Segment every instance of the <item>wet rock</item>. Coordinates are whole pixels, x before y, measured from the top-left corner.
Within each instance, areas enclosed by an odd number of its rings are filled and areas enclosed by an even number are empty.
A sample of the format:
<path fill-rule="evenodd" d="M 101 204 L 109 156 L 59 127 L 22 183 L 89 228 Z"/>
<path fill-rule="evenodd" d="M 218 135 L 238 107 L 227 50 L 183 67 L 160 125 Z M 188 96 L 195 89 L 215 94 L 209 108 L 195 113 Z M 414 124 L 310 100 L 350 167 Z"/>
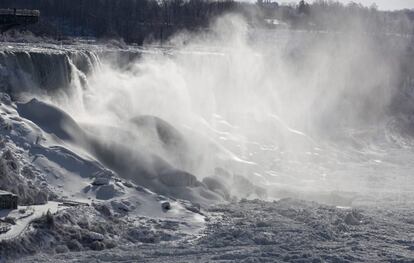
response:
<path fill-rule="evenodd" d="M 19 165 L 17 160 L 13 153 L 12 153 L 10 149 L 7 149 L 2 155 L 2 159 L 4 160 L 7 167 L 9 171 L 16 172 L 20 171 L 19 170 Z"/>
<path fill-rule="evenodd" d="M 102 200 L 108 200 L 114 197 L 119 195 L 120 193 L 116 190 L 114 185 L 112 184 L 110 185 L 106 185 L 100 186 L 97 192 L 96 193 L 96 198 Z"/>
<path fill-rule="evenodd" d="M 111 204 L 114 210 L 120 212 L 127 212 L 131 211 L 131 207 L 128 205 L 129 204 L 123 201 L 119 201 L 115 200 L 111 202 Z"/>
<path fill-rule="evenodd" d="M 4 92 L 0 93 L 0 102 L 5 104 L 6 105 L 11 105 L 12 103 L 10 95 L 9 95 L 6 93 L 2 93 Z"/>
<path fill-rule="evenodd" d="M 123 182 L 124 186 L 125 186 L 129 188 L 132 188 L 133 186 L 130 182 L 126 181 Z"/>
<path fill-rule="evenodd" d="M 111 240 L 105 240 L 103 241 L 106 248 L 108 249 L 115 248 L 117 246 L 115 242 Z"/>
<path fill-rule="evenodd" d="M 97 177 L 97 179 L 96 177 L 92 183 L 92 185 L 97 186 L 108 185 L 110 181 L 110 178 L 104 177 Z"/>
<path fill-rule="evenodd" d="M 354 211 L 352 211 L 347 214 L 344 219 L 345 224 L 350 225 L 358 225 L 362 224 L 362 221 L 360 219 L 360 215 L 358 215 L 358 213 Z"/>
<path fill-rule="evenodd" d="M 91 243 L 90 246 L 91 249 L 96 251 L 100 251 L 105 249 L 105 244 L 102 242 L 99 241 L 95 241 Z"/>
<path fill-rule="evenodd" d="M 60 245 L 55 248 L 55 252 L 59 254 L 64 253 L 70 252 L 69 251 L 69 250 L 67 246 L 63 245 Z"/>
<path fill-rule="evenodd" d="M 164 171 L 159 174 L 159 180 L 165 185 L 173 187 L 194 187 L 199 185 L 200 184 L 195 176 L 187 172 L 175 169 L 170 169 Z"/>
<path fill-rule="evenodd" d="M 256 223 L 256 227 L 262 228 L 265 227 L 269 227 L 270 225 L 268 222 L 260 221 Z"/>
<path fill-rule="evenodd" d="M 208 189 L 212 191 L 221 195 L 224 199 L 228 200 L 230 197 L 230 195 L 228 189 L 225 184 L 220 181 L 218 177 L 207 177 L 202 180 L 202 183 L 206 185 Z"/>
<path fill-rule="evenodd" d="M 90 225 L 88 220 L 87 218 L 83 218 L 77 222 L 78 226 L 79 226 L 84 229 L 89 229 Z"/>
<path fill-rule="evenodd" d="M 81 251 L 83 248 L 79 241 L 75 239 L 73 239 L 67 242 L 67 247 L 68 247 L 70 251 Z"/>
<path fill-rule="evenodd" d="M 34 201 L 36 205 L 40 205 L 45 204 L 48 202 L 48 194 L 46 192 L 40 191 L 39 191 L 34 198 Z"/>
<path fill-rule="evenodd" d="M 185 208 L 188 210 L 195 213 L 201 214 L 201 205 L 197 203 L 189 203 L 191 204 L 187 204 L 186 203 Z"/>
<path fill-rule="evenodd" d="M 35 179 L 36 175 L 35 174 L 31 168 L 27 166 L 24 166 L 21 172 L 21 174 L 25 177 L 29 179 Z"/>
<path fill-rule="evenodd" d="M 10 224 L 15 225 L 16 225 L 16 219 L 13 217 L 5 217 L 3 221 Z"/>
<path fill-rule="evenodd" d="M 103 215 L 108 217 L 113 215 L 112 214 L 112 213 L 109 207 L 107 206 L 109 205 L 103 204 L 98 204 L 94 203 L 93 205 L 95 209 L 101 213 Z"/>
<path fill-rule="evenodd" d="M 159 243 L 161 239 L 160 236 L 163 233 L 159 232 L 155 232 L 150 230 L 144 229 L 131 228 L 127 230 L 127 235 L 129 239 L 135 241 L 133 242 L 151 243 Z"/>
<path fill-rule="evenodd" d="M 341 232 L 349 232 L 349 229 L 347 225 L 342 223 L 341 223 L 337 225 L 337 229 Z"/>
<path fill-rule="evenodd" d="M 86 230 L 81 230 L 81 238 L 79 239 L 82 244 L 90 244 L 95 241 L 100 241 L 104 240 L 104 235 L 92 231 Z"/>
<path fill-rule="evenodd" d="M 167 211 L 171 209 L 171 204 L 168 202 L 163 202 L 161 205 L 162 209 L 165 211 Z"/>

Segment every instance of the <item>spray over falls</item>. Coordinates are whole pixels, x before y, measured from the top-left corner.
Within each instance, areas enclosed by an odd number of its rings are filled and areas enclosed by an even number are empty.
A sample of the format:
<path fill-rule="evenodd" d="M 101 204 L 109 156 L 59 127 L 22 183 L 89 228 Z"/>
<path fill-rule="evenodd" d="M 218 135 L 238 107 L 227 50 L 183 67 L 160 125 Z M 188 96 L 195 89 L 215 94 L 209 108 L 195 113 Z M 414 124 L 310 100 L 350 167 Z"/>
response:
<path fill-rule="evenodd" d="M 386 193 L 404 194 L 409 192 L 414 183 L 406 174 L 412 165 L 409 159 L 412 143 L 410 125 L 403 108 L 400 68 L 400 59 L 406 52 L 407 39 L 399 37 L 378 41 L 381 37 L 357 31 L 342 35 L 319 32 L 281 32 L 271 38 L 265 30 L 257 37 L 240 18 L 228 16 L 218 21 L 212 32 L 195 36 L 179 35 L 171 40 L 175 48 L 156 48 L 152 47 L 106 50 L 101 47 L 80 46 L 59 48 L 45 45 L 28 51 L 25 47 L 2 48 L 1 56 L 2 74 L 2 90 L 8 92 L 22 105 L 17 107 L 20 114 L 55 135 L 74 149 L 81 149 L 121 176 L 132 180 L 157 192 L 204 203 L 236 197 L 280 198 L 285 196 L 304 195 L 313 196 L 317 192 L 327 194 L 337 192 L 364 194 L 373 193 L 380 196 Z M 173 187 L 188 187 L 197 191 L 175 191 Z"/>

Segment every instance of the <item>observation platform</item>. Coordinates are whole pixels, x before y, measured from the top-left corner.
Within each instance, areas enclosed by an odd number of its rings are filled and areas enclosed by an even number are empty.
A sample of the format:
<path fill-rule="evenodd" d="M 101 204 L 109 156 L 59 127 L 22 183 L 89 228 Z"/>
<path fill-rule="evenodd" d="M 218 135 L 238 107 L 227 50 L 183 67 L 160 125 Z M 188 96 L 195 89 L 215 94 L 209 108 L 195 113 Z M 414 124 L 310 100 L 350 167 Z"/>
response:
<path fill-rule="evenodd" d="M 20 26 L 24 26 L 37 23 L 39 20 L 40 15 L 40 11 L 39 10 L 17 9 L 0 9 L 0 32 L 3 33 L 12 28 Z"/>

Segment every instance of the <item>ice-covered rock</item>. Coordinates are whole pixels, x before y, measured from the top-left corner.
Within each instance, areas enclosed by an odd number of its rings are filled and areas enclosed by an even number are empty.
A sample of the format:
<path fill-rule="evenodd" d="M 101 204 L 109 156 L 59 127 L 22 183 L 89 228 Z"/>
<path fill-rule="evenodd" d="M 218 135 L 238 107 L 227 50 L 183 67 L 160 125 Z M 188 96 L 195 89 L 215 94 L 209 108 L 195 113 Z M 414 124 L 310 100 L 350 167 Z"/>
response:
<path fill-rule="evenodd" d="M 103 215 L 108 217 L 113 215 L 112 214 L 111 210 L 107 204 L 103 203 L 93 203 L 93 205 L 97 211 L 98 211 Z"/>
<path fill-rule="evenodd" d="M 91 249 L 94 250 L 98 251 L 106 249 L 105 248 L 105 244 L 103 242 L 97 241 L 95 241 L 91 243 L 90 246 Z"/>
<path fill-rule="evenodd" d="M 105 237 L 101 234 L 94 232 L 89 232 L 86 238 L 91 241 L 100 241 L 104 240 Z"/>
<path fill-rule="evenodd" d="M 67 247 L 68 247 L 70 251 L 79 251 L 83 249 L 83 247 L 81 243 L 77 240 L 75 239 L 73 239 L 67 242 Z"/>
<path fill-rule="evenodd" d="M 344 217 L 344 222 L 348 225 L 359 225 L 363 223 L 361 219 L 363 217 L 356 211 L 354 210 L 346 214 L 345 219 Z"/>
<path fill-rule="evenodd" d="M 119 212 L 123 212 L 123 213 L 131 211 L 131 205 L 123 201 L 113 200 L 115 201 L 111 201 L 111 204 L 114 210 Z"/>
<path fill-rule="evenodd" d="M 186 209 L 190 211 L 195 213 L 202 214 L 201 209 L 201 205 L 197 203 L 193 203 L 189 202 L 191 203 L 185 203 L 185 205 L 184 205 Z"/>
<path fill-rule="evenodd" d="M 205 177 L 204 179 L 203 177 L 202 183 L 206 185 L 208 189 L 221 195 L 224 199 L 229 200 L 230 196 L 230 194 L 228 190 L 228 188 L 223 182 L 223 180 L 221 180 L 217 177 Z"/>
<path fill-rule="evenodd" d="M 110 178 L 104 177 L 96 177 L 92 183 L 92 185 L 97 186 L 108 185 L 110 182 Z"/>
<path fill-rule="evenodd" d="M 121 195 L 122 193 L 115 188 L 115 185 L 111 184 L 107 185 L 105 185 L 99 186 L 98 190 L 96 192 L 96 198 L 102 200 L 108 200 Z"/>
<path fill-rule="evenodd" d="M 182 134 L 175 128 L 170 124 L 160 118 L 154 116 L 142 115 L 144 116 L 139 116 L 132 119 L 131 122 L 133 123 L 142 130 L 151 133 L 153 132 L 154 134 L 169 150 L 174 151 L 175 154 L 184 154 L 187 149 L 187 144 Z"/>
<path fill-rule="evenodd" d="M 45 132 L 53 134 L 59 138 L 63 140 L 68 140 L 80 143 L 85 143 L 85 135 L 83 130 L 79 126 L 74 119 L 66 113 L 60 109 L 52 105 L 43 102 L 36 99 L 32 99 L 32 100 L 26 103 L 17 104 L 17 110 L 20 115 L 21 116 L 33 122 L 41 128 Z"/>
<path fill-rule="evenodd" d="M 161 205 L 162 209 L 166 211 L 170 210 L 171 209 L 171 205 L 170 202 L 162 202 Z"/>
<path fill-rule="evenodd" d="M 164 184 L 168 186 L 175 187 L 192 187 L 200 185 L 200 184 L 196 177 L 193 175 L 187 172 L 175 169 L 171 169 L 163 171 L 159 174 L 159 180 Z"/>
<path fill-rule="evenodd" d="M 65 245 L 60 245 L 55 248 L 55 252 L 59 254 L 64 253 L 70 252 L 69 251 L 69 250 L 67 246 Z"/>

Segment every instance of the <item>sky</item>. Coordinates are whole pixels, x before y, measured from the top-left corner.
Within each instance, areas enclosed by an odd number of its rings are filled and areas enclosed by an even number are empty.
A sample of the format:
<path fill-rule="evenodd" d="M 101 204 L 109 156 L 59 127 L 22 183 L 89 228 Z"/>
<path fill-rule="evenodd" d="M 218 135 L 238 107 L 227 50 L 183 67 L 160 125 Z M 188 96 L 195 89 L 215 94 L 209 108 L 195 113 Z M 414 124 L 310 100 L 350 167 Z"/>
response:
<path fill-rule="evenodd" d="M 378 5 L 379 9 L 386 10 L 391 10 L 409 8 L 414 8 L 414 0 L 356 0 L 353 2 L 359 2 L 365 5 L 369 6 L 374 2 Z M 340 0 L 340 2 L 346 3 L 351 1 L 345 0 Z"/>
<path fill-rule="evenodd" d="M 414 9 L 414 0 L 353 0 L 353 2 L 357 2 L 361 3 L 366 6 L 370 6 L 371 4 L 375 2 L 381 10 L 392 10 L 408 8 L 410 9 Z M 275 2 L 281 2 L 279 3 L 288 2 L 297 2 L 299 1 L 291 0 L 281 0 L 277 1 Z M 349 0 L 336 0 L 340 2 L 347 3 L 352 2 Z M 249 1 L 256 2 L 256 0 L 255 0 L 251 0 Z M 308 0 L 309 3 L 313 0 Z"/>

